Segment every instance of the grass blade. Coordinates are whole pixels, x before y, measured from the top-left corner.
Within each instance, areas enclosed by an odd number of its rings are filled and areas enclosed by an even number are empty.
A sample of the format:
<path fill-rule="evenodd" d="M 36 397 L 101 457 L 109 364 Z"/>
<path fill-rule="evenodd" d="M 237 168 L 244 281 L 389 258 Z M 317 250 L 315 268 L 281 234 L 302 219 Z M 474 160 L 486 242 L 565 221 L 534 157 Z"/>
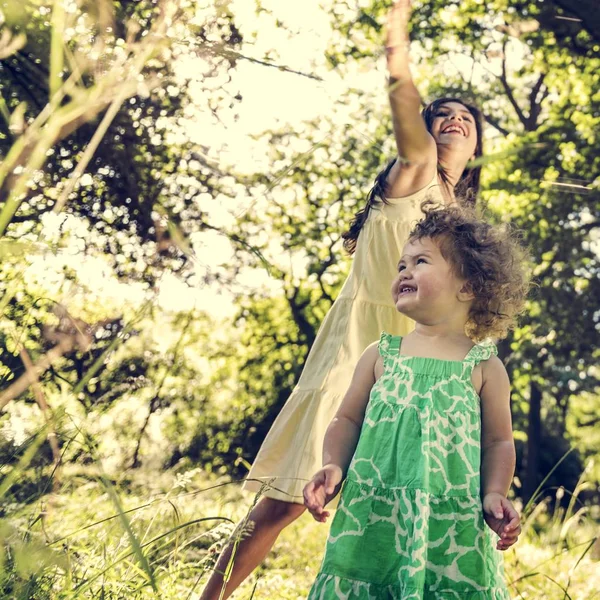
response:
<path fill-rule="evenodd" d="M 151 567 L 143 551 L 140 543 L 132 529 L 130 522 L 123 509 L 119 498 L 114 488 L 107 478 L 101 476 L 100 480 L 117 510 L 120 522 L 128 536 L 130 544 L 133 550 L 132 554 L 135 556 L 146 575 L 150 584 L 155 592 L 158 592 L 155 578 Z"/>
<path fill-rule="evenodd" d="M 534 502 L 537 498 L 545 483 L 559 466 L 575 448 L 571 447 L 557 462 L 547 474 L 542 481 L 538 486 L 527 503 L 523 511 L 524 514 L 527 513 L 530 507 Z"/>
<path fill-rule="evenodd" d="M 85 591 L 90 588 L 91 584 L 102 577 L 118 564 L 134 555 L 133 550 L 122 555 L 106 567 L 88 579 L 80 583 L 78 587 L 74 591 L 75 593 L 73 598 L 75 598 Z M 159 535 L 145 543 L 140 545 L 140 550 L 152 545 L 169 535 L 194 524 L 210 521 L 226 521 L 231 523 L 232 521 L 224 517 L 205 517 L 203 518 L 195 519 L 179 525 L 166 532 Z"/>
<path fill-rule="evenodd" d="M 63 42 L 66 17 L 63 0 L 54 0 L 54 4 L 52 14 L 51 41 L 50 56 L 50 75 L 49 79 L 50 99 L 57 93 L 62 84 L 61 74 L 63 70 L 64 62 Z"/>
<path fill-rule="evenodd" d="M 47 433 L 47 427 L 43 426 L 37 434 L 29 447 L 25 451 L 19 460 L 17 464 L 7 476 L 3 478 L 0 484 L 0 498 L 2 498 L 33 459 L 41 445 L 43 444 L 46 439 Z"/>

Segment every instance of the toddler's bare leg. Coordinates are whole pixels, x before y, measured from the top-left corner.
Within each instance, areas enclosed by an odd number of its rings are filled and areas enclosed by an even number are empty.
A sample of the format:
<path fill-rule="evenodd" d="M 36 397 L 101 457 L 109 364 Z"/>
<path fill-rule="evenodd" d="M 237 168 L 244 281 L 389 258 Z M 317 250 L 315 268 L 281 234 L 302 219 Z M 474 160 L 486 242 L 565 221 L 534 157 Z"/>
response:
<path fill-rule="evenodd" d="M 270 550 L 282 530 L 300 516 L 306 510 L 303 505 L 262 497 L 250 513 L 249 518 L 254 524 L 251 534 L 240 542 L 237 548 L 233 568 L 230 579 L 227 584 L 223 598 L 228 598 L 231 594 L 263 560 Z M 231 542 L 224 550 L 218 560 L 215 568 L 201 595 L 200 600 L 218 600 L 223 584 L 222 574 L 228 565 L 233 546 Z"/>

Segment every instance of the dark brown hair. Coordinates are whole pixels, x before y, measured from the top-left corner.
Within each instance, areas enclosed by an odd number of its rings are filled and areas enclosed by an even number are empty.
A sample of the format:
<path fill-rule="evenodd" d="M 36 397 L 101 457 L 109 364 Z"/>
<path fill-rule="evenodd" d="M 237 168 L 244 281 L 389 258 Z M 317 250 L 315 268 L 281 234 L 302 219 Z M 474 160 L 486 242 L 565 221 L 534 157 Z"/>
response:
<path fill-rule="evenodd" d="M 443 206 L 426 201 L 421 207 L 425 217 L 415 225 L 409 236 L 409 241 L 429 238 L 436 241 L 442 255 L 451 265 L 455 274 L 466 281 L 474 297 L 465 331 L 470 338 L 477 341 L 490 337 L 498 339 L 505 337 L 510 329 L 516 325 L 516 317 L 523 310 L 530 283 L 530 273 L 527 260 L 527 254 L 516 231 L 507 225 L 498 226 L 488 223 L 470 207 L 457 205 Z"/>
<path fill-rule="evenodd" d="M 371 208 L 379 202 L 387 203 L 386 197 L 387 193 L 387 181 L 389 173 L 398 158 L 394 158 L 388 164 L 376 177 L 373 186 L 368 194 L 365 206 L 355 214 L 348 230 L 342 234 L 344 248 L 351 254 L 355 252 L 357 241 L 361 230 L 369 215 Z M 433 101 L 425 107 L 421 113 L 428 131 L 431 132 L 434 119 L 442 105 L 451 102 L 461 103 L 470 112 L 474 119 L 477 135 L 477 143 L 475 151 L 476 158 L 483 156 L 483 114 L 476 106 L 458 98 L 450 97 L 445 97 Z M 479 192 L 481 165 L 471 168 L 467 166 L 455 187 L 455 195 L 461 203 L 474 206 Z M 447 176 L 438 163 L 438 170 L 443 181 L 448 182 Z"/>

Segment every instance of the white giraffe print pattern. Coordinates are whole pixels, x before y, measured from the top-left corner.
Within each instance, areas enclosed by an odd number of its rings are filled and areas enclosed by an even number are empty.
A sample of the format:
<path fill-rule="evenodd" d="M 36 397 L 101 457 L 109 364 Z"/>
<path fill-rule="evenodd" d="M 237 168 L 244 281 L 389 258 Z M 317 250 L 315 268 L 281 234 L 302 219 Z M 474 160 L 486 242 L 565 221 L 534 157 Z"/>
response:
<path fill-rule="evenodd" d="M 501 553 L 495 549 L 495 535 L 484 523 L 480 495 L 480 400 L 471 383 L 471 374 L 475 365 L 497 353 L 492 344 L 474 346 L 462 362 L 404 356 L 400 354 L 401 338 L 383 332 L 379 346 L 384 362 L 384 372 L 373 387 L 357 447 L 344 484 L 340 504 L 333 521 L 321 570 L 310 592 L 309 600 L 510 600 L 504 580 Z"/>

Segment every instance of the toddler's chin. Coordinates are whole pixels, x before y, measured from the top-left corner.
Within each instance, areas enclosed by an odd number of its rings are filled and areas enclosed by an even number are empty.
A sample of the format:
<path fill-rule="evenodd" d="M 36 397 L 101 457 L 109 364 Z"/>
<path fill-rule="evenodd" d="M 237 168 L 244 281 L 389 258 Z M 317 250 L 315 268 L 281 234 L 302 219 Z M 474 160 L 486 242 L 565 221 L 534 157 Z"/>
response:
<path fill-rule="evenodd" d="M 412 311 L 408 307 L 401 305 L 403 304 L 401 300 L 400 301 L 396 301 L 395 307 L 398 312 L 406 316 L 410 317 Z"/>

